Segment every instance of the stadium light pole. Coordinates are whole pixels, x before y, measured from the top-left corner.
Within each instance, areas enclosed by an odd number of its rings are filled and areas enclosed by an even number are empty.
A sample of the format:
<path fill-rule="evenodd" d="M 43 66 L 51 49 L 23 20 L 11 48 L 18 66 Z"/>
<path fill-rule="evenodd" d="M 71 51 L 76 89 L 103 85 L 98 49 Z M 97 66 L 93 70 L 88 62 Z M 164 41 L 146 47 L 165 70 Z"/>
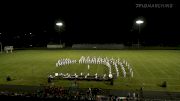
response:
<path fill-rule="evenodd" d="M 139 29 L 139 34 L 140 36 L 140 30 L 141 32 L 140 25 L 144 23 L 144 21 L 139 19 L 140 20 L 136 20 L 136 24 L 138 25 Z M 138 47 L 139 49 L 139 44 L 140 44 L 139 40 L 139 36 L 138 38 Z"/>
<path fill-rule="evenodd" d="M 61 22 L 57 22 L 56 25 L 59 29 L 59 34 L 60 32 L 60 30 L 63 25 L 63 23 Z M 60 45 L 61 43 L 61 37 L 60 39 Z"/>

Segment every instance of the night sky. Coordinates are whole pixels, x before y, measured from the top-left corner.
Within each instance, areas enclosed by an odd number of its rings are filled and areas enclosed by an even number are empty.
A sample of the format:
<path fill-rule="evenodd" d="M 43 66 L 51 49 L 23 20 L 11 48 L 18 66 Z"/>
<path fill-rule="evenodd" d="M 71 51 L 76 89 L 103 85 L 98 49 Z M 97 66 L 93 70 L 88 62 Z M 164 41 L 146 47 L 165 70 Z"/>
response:
<path fill-rule="evenodd" d="M 59 38 L 68 45 L 79 43 L 99 43 L 103 44 L 108 43 L 123 43 L 127 45 L 130 45 L 137 42 L 137 38 L 139 37 L 141 41 L 144 45 L 176 45 L 180 44 L 180 39 L 179 41 L 180 33 L 179 26 L 180 22 L 180 18 L 178 10 L 179 6 L 177 2 L 162 0 L 158 2 L 152 2 L 148 1 L 144 2 L 137 1 L 131 2 L 123 2 L 103 1 L 96 2 L 98 1 L 86 1 L 82 1 L 74 2 L 70 1 L 64 2 L 27 2 L 19 3 L 15 2 L 7 3 L 1 3 L 0 12 L 0 41 L 6 45 L 13 45 L 19 47 L 23 46 L 27 46 L 31 44 L 34 46 L 45 46 L 49 43 L 59 43 Z M 136 4 L 140 3 L 144 4 L 149 3 L 173 4 L 173 8 L 137 8 Z M 143 18 L 145 23 L 141 26 L 141 32 L 138 36 L 138 26 L 135 24 L 135 20 L 139 17 Z M 55 24 L 59 20 L 63 21 L 64 26 L 60 33 L 57 30 Z"/>

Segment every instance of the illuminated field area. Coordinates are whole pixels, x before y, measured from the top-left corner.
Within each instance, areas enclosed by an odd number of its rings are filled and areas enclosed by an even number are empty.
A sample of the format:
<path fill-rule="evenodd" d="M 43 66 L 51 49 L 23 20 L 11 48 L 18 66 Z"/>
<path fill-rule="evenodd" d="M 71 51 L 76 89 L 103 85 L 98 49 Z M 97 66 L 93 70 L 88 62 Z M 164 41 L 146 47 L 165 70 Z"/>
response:
<path fill-rule="evenodd" d="M 133 78 L 129 77 L 123 77 L 120 71 L 120 76 L 116 79 L 114 79 L 114 85 L 110 85 L 110 82 L 104 81 L 77 81 L 78 85 L 83 88 L 94 87 L 109 89 L 132 90 L 140 89 L 142 86 L 145 90 L 176 91 L 180 91 L 180 51 L 176 50 L 18 50 L 11 53 L 4 53 L 0 54 L 0 84 L 20 85 L 54 85 L 68 87 L 75 81 L 63 80 L 55 80 L 52 84 L 48 84 L 47 79 L 50 74 L 59 73 L 63 73 L 80 74 L 81 72 L 85 73 L 89 73 L 94 75 L 96 73 L 101 74 L 108 73 L 107 68 L 103 65 L 90 65 L 89 71 L 86 64 L 75 64 L 69 65 L 62 67 L 57 67 L 55 65 L 59 58 L 69 58 L 78 60 L 82 56 L 97 56 L 113 58 L 119 58 L 127 60 L 132 67 L 134 74 Z M 167 88 L 160 87 L 160 85 L 165 81 L 167 82 Z M 11 75 L 12 81 L 7 82 L 6 79 L 7 75 Z"/>

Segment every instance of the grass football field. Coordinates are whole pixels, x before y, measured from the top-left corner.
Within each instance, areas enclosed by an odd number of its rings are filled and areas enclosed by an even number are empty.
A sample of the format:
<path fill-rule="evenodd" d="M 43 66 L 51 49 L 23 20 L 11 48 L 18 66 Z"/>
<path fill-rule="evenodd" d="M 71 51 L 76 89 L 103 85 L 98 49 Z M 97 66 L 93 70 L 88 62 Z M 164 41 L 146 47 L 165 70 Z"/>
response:
<path fill-rule="evenodd" d="M 17 50 L 12 53 L 4 53 L 0 54 L 0 84 L 15 85 L 50 85 L 47 81 L 48 75 L 58 72 L 57 73 L 63 72 L 62 73 L 80 74 L 81 72 L 85 73 L 96 74 L 94 73 L 102 74 L 107 73 L 107 68 L 102 65 L 90 65 L 90 70 L 87 69 L 87 65 L 82 65 L 78 64 L 70 65 L 62 67 L 56 67 L 55 63 L 57 62 L 59 58 L 69 58 L 78 60 L 82 56 L 95 56 L 119 58 L 127 60 L 132 67 L 134 73 L 134 77 L 132 78 L 129 77 L 125 78 L 122 76 L 114 80 L 114 85 L 110 85 L 110 83 L 106 81 L 77 81 L 79 86 L 83 88 L 91 87 L 95 87 L 109 89 L 132 90 L 140 89 L 142 86 L 144 90 L 159 91 L 176 91 L 180 92 L 180 50 Z M 59 86 L 69 87 L 75 81 L 61 80 L 52 81 L 54 85 Z M 160 87 L 163 81 L 167 81 L 167 88 Z M 13 80 L 8 82 L 5 80 L 8 74 Z M 122 75 L 122 73 L 119 74 Z"/>

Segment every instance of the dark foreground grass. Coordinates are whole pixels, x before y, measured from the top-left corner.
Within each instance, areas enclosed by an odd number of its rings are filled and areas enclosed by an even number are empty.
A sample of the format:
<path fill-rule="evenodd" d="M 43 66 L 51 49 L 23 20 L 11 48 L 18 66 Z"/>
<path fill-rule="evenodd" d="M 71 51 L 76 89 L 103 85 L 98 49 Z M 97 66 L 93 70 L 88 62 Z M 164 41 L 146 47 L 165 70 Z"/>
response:
<path fill-rule="evenodd" d="M 0 54 L 0 84 L 26 85 L 48 85 L 47 80 L 48 75 L 57 72 L 69 73 L 74 74 L 74 73 L 79 74 L 82 72 L 86 73 L 90 72 L 91 75 L 96 73 L 101 74 L 107 73 L 107 68 L 102 65 L 90 65 L 90 70 L 87 69 L 87 65 L 81 65 L 77 64 L 70 66 L 59 68 L 55 67 L 55 64 L 59 58 L 66 58 L 78 59 L 82 56 L 96 56 L 120 58 L 126 59 L 133 67 L 134 74 L 134 78 L 122 78 L 122 76 L 115 80 L 114 81 L 114 85 L 110 85 L 110 83 L 104 81 L 100 82 L 92 81 L 78 81 L 79 86 L 83 88 L 90 87 L 96 87 L 110 89 L 133 90 L 140 89 L 141 86 L 145 90 L 176 91 L 180 91 L 180 51 L 176 50 L 21 50 L 15 51 L 11 54 L 5 54 L 7 53 Z M 71 86 L 73 81 L 62 80 L 58 80 L 53 82 L 54 85 L 67 87 Z M 167 87 L 165 88 L 160 87 L 164 80 L 167 82 Z M 13 80 L 8 82 L 6 80 L 6 75 L 10 75 Z"/>

